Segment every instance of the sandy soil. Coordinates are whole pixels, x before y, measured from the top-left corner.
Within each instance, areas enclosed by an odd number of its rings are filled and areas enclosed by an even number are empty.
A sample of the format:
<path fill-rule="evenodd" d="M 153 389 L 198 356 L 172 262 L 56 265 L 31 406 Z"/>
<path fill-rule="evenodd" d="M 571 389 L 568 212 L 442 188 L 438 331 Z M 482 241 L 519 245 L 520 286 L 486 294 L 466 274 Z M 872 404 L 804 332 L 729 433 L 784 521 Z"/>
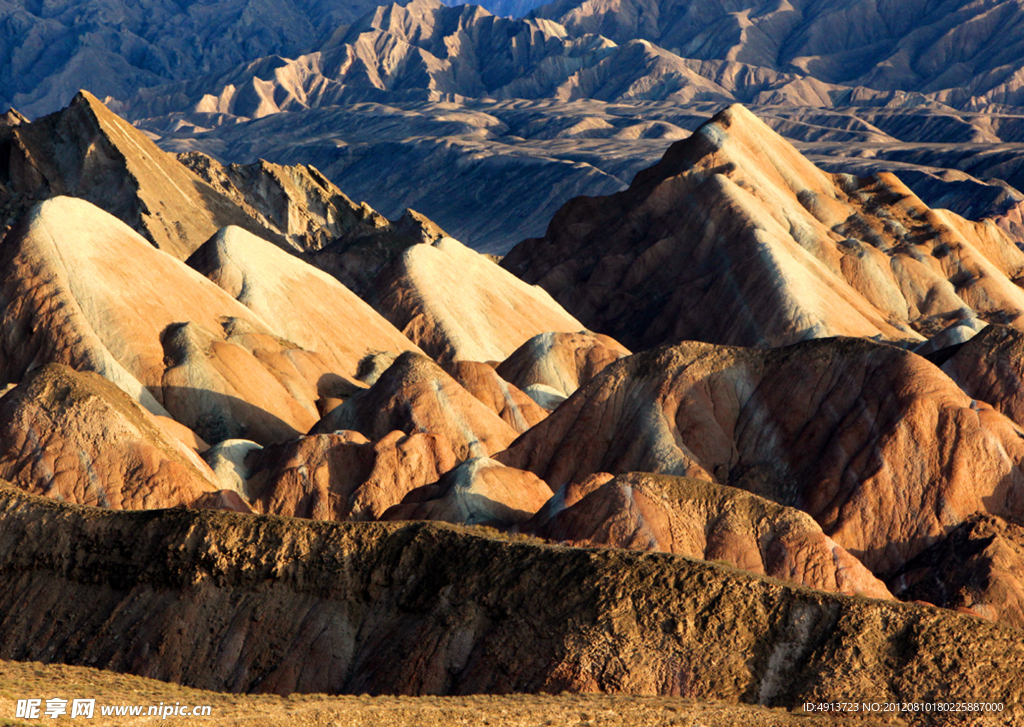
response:
<path fill-rule="evenodd" d="M 149 679 L 81 667 L 24 662 L 0 661 L 0 727 L 40 724 L 149 725 L 285 726 L 380 727 L 735 727 L 776 727 L 828 725 L 836 722 L 826 717 L 789 713 L 785 711 L 674 698 L 607 695 L 547 695 L 428 697 L 293 695 L 289 697 L 227 694 L 193 689 Z M 54 697 L 70 700 L 77 698 L 96 698 L 95 718 L 15 720 L 17 699 L 34 698 L 48 699 Z M 101 717 L 100 705 L 156 705 L 162 704 L 211 705 L 210 718 Z M 870 725 L 883 723 L 865 720 L 842 720 L 841 724 Z"/>

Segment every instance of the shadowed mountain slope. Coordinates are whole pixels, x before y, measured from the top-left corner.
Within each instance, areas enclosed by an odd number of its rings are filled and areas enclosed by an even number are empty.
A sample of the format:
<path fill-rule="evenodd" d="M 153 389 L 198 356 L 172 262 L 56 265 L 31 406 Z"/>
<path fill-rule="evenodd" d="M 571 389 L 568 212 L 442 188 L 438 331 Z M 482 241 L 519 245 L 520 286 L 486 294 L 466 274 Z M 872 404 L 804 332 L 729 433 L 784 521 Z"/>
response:
<path fill-rule="evenodd" d="M 1024 332 L 1005 326 L 989 326 L 961 346 L 946 350 L 953 354 L 942 365 L 943 370 L 971 397 L 986 402 L 1017 423 L 1024 427 Z"/>
<path fill-rule="evenodd" d="M 1008 717 L 1017 717 L 1024 692 L 1014 675 L 1024 664 L 1018 631 L 934 609 L 812 592 L 668 554 L 563 548 L 482 537 L 462 528 L 432 524 L 340 524 L 174 510 L 123 514 L 61 504 L 2 489 L 0 649 L 16 658 L 93 664 L 194 686 L 233 691 L 436 694 L 575 690 L 675 695 L 794 707 L 805 701 L 844 700 L 927 701 L 933 684 L 946 684 L 946 700 L 1003 702 Z M 45 624 L 14 607 L 28 597 L 53 616 Z M 180 628 L 211 634 L 207 639 L 179 639 Z M 949 649 L 963 657 L 935 660 L 936 651 Z M 227 607 L 233 618 L 217 617 Z"/>
<path fill-rule="evenodd" d="M 147 136 L 110 111 L 91 94 L 82 90 L 67 108 L 38 120 L 0 130 L 0 155 L 7 163 L 0 166 L 0 223 L 7 229 L 36 202 L 63 194 L 88 200 L 128 224 L 162 250 L 183 259 L 225 224 L 238 224 L 257 230 L 263 229 L 234 204 L 153 143 Z"/>
<path fill-rule="evenodd" d="M 906 600 L 914 599 L 930 602 L 942 607 L 966 611 L 1005 624 L 1024 629 L 1024 525 L 990 515 L 979 514 L 971 517 L 941 541 L 922 553 L 888 579 L 897 596 Z"/>

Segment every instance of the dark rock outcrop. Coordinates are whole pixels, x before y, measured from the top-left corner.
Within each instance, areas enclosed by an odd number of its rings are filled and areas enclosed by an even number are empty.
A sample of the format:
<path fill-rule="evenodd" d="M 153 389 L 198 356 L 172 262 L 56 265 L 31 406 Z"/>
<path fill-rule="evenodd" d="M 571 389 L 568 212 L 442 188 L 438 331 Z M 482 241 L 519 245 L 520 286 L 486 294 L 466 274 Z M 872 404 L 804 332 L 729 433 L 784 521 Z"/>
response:
<path fill-rule="evenodd" d="M 1006 625 L 1024 628 L 1024 524 L 990 515 L 979 514 L 972 516 L 943 539 L 908 563 L 895 574 L 887 579 L 894 592 L 900 599 L 926 601 L 942 607 L 965 611 Z"/>
<path fill-rule="evenodd" d="M 1018 631 L 932 608 L 813 592 L 678 556 L 607 549 L 574 549 L 482 536 L 464 528 L 440 524 L 332 523 L 181 510 L 122 513 L 66 505 L 0 488 L 0 651 L 7 658 L 92 665 L 222 691 L 430 694 L 585 691 L 674 695 L 798 708 L 805 701 L 928 702 L 941 687 L 946 702 L 1002 702 L 1001 720 L 1022 718 L 1024 652 Z M 937 723 L 931 714 L 912 717 L 921 724 Z"/>

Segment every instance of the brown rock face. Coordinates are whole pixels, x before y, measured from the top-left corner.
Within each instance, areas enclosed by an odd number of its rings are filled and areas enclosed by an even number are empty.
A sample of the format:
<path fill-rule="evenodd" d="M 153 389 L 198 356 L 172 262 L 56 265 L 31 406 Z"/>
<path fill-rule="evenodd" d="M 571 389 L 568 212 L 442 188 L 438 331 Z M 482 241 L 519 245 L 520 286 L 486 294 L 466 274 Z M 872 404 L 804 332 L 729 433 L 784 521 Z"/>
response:
<path fill-rule="evenodd" d="M 711 561 L 722 561 L 745 570 L 821 590 L 879 598 L 893 598 L 885 586 L 856 559 L 823 533 L 819 525 L 807 514 L 733 488 L 691 479 L 631 472 L 614 478 L 568 507 L 546 509 L 522 529 L 544 538 L 584 546 L 602 546 L 668 552 Z"/>
<path fill-rule="evenodd" d="M 421 354 L 408 352 L 402 354 L 377 380 L 370 389 L 353 397 L 331 411 L 318 422 L 310 433 L 327 433 L 340 430 L 355 430 L 372 440 L 380 439 L 396 429 L 406 433 L 427 432 L 442 436 L 449 442 L 460 460 L 486 456 L 504 449 L 516 438 L 516 431 L 495 413 L 462 387 L 437 364 Z"/>
<path fill-rule="evenodd" d="M 420 350 L 366 303 L 332 277 L 272 244 L 238 227 L 227 227 L 220 231 L 190 256 L 187 263 L 252 311 L 278 334 L 308 350 L 315 351 L 334 373 L 354 379 L 361 360 L 371 353 L 388 352 L 394 354 Z"/>
<path fill-rule="evenodd" d="M 536 404 L 529 396 L 497 374 L 493 366 L 485 363 L 465 361 L 455 361 L 444 365 L 445 370 L 460 384 L 475 397 L 494 411 L 519 434 L 524 432 L 547 416 L 548 412 Z"/>
<path fill-rule="evenodd" d="M 364 203 L 353 212 L 357 220 L 342 235 L 319 250 L 308 251 L 304 256 L 312 264 L 330 274 L 367 301 L 376 301 L 379 289 L 377 278 L 411 246 L 434 243 L 447 236 L 443 230 L 427 217 L 408 208 L 396 222 L 386 220 Z"/>
<path fill-rule="evenodd" d="M 0 219 L 0 230 L 13 224 L 16 219 L 38 201 L 62 195 L 84 198 L 123 221 L 163 250 L 182 260 L 220 228 L 229 224 L 245 225 L 254 230 L 263 229 L 239 208 L 170 155 L 159 149 L 147 136 L 116 115 L 86 91 L 81 91 L 67 108 L 31 123 L 22 123 L 0 131 L 0 157 L 10 161 L 0 172 L 0 187 L 7 190 L 0 198 L 0 208 L 6 219 Z"/>
<path fill-rule="evenodd" d="M 390 508 L 383 516 L 382 520 L 433 520 L 459 524 L 481 524 L 495 526 L 509 526 L 526 522 L 551 498 L 553 493 L 545 483 L 532 473 L 507 467 L 489 458 L 476 458 L 464 462 L 434 483 L 410 492 L 399 505 Z"/>
<path fill-rule="evenodd" d="M 0 128 L 19 126 L 23 124 L 30 123 L 28 118 L 13 108 L 9 108 L 6 112 L 0 115 Z"/>
<path fill-rule="evenodd" d="M 33 364 L 51 361 L 98 372 L 125 390 L 152 412 L 171 416 L 211 444 L 231 437 L 245 437 L 265 443 L 297 436 L 316 422 L 317 383 L 331 368 L 318 356 L 282 339 L 252 312 L 188 266 L 152 246 L 126 225 L 85 201 L 61 197 L 38 204 L 0 244 L 0 328 L 0 380 L 18 383 Z"/>
<path fill-rule="evenodd" d="M 567 548 L 483 537 L 464 528 L 434 523 L 332 523 L 196 511 L 111 512 L 58 503 L 7 488 L 0 491 L 0 652 L 10 659 L 86 664 L 225 692 L 448 694 L 569 691 L 675 695 L 798 708 L 803 701 L 929 701 L 939 683 L 948 702 L 1003 702 L 1002 719 L 1024 719 L 1024 649 L 1017 631 L 933 608 L 841 596 L 790 587 L 745 573 L 663 553 Z"/>
<path fill-rule="evenodd" d="M 573 199 L 554 216 L 545 238 L 523 241 L 504 258 L 502 266 L 529 282 L 541 285 L 589 328 L 609 334 L 635 350 L 686 339 L 745 346 L 779 346 L 810 338 L 841 335 L 911 341 L 928 337 L 969 314 L 990 322 L 1024 326 L 1024 292 L 1013 282 L 1024 269 L 1024 255 L 994 223 L 972 223 L 947 212 L 930 210 L 891 173 L 864 179 L 823 173 L 745 108 L 734 104 L 687 138 L 673 145 L 657 165 L 638 174 L 628 190 L 609 197 Z"/>
<path fill-rule="evenodd" d="M 218 489 L 211 471 L 198 456 L 175 438 L 164 433 L 159 423 L 118 387 L 93 372 L 80 373 L 60 364 L 48 364 L 31 372 L 24 381 L 0 399 L 0 476 L 27 491 L 69 502 L 116 509 L 144 509 L 194 505 L 201 497 Z"/>
<path fill-rule="evenodd" d="M 919 555 L 888 580 L 896 595 L 902 599 L 926 601 L 947 608 L 965 610 L 990 620 L 1024 629 L 1024 525 L 990 515 L 979 514 L 973 516 L 950 533 L 947 537 Z"/>
<path fill-rule="evenodd" d="M 1024 333 L 1011 327 L 994 325 L 988 327 L 965 343 L 948 359 L 942 365 L 942 369 L 971 397 L 985 402 L 1024 427 Z"/>
<path fill-rule="evenodd" d="M 223 165 L 206 155 L 196 151 L 178 155 L 178 160 L 218 191 L 230 199 L 264 227 L 275 232 L 295 249 L 305 251 L 318 250 L 339 239 L 389 230 L 391 223 L 364 203 L 358 206 L 314 167 L 307 165 L 283 166 L 262 160 L 250 165 Z"/>
<path fill-rule="evenodd" d="M 452 238 L 443 237 L 435 243 L 409 246 L 379 277 L 374 295 L 375 307 L 389 320 L 429 355 L 440 361 L 463 360 L 480 361 L 503 360 L 534 335 L 550 331 L 578 331 L 584 327 L 543 290 L 527 285 L 482 255 L 471 250 Z"/>
<path fill-rule="evenodd" d="M 244 483 L 245 495 L 258 512 L 323 520 L 375 520 L 414 489 L 436 481 L 458 462 L 449 444 L 436 434 L 391 432 L 379 441 L 371 442 L 357 432 L 344 431 L 303 437 L 255 452 L 246 459 L 251 475 Z"/>
<path fill-rule="evenodd" d="M 892 347 L 853 339 L 833 339 L 768 351 L 690 343 L 638 354 L 610 366 L 496 459 L 510 466 L 535 472 L 555 489 L 593 473 L 640 471 L 698 477 L 741 488 L 812 515 L 830 537 L 877 573 L 898 568 L 976 511 L 1014 517 L 1024 514 L 1024 433 L 1006 417 L 965 395 L 943 372 L 922 358 Z"/>
<path fill-rule="evenodd" d="M 625 356 L 630 355 L 630 351 L 608 336 L 583 332 L 573 333 L 545 333 L 534 337 L 525 343 L 497 367 L 498 374 L 522 389 L 532 385 L 547 386 L 568 396 L 611 363 Z"/>

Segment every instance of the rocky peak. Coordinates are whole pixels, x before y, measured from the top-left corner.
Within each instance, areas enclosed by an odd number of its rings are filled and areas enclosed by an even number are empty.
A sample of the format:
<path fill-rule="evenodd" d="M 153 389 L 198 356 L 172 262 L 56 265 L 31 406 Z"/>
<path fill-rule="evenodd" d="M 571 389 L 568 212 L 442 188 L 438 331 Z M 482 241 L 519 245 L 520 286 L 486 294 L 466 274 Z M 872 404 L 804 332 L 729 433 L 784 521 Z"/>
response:
<path fill-rule="evenodd" d="M 90 92 L 80 91 L 66 108 L 35 121 L 8 127 L 0 137 L 3 155 L 11 159 L 6 169 L 0 169 L 0 183 L 6 190 L 0 197 L 8 227 L 35 202 L 62 194 L 86 199 L 129 225 L 161 249 L 182 260 L 223 225 L 235 223 L 264 232 L 251 218 L 131 125 L 113 113 Z"/>

